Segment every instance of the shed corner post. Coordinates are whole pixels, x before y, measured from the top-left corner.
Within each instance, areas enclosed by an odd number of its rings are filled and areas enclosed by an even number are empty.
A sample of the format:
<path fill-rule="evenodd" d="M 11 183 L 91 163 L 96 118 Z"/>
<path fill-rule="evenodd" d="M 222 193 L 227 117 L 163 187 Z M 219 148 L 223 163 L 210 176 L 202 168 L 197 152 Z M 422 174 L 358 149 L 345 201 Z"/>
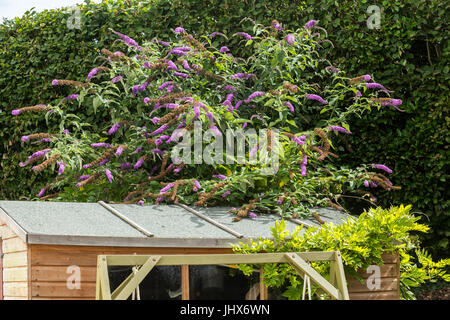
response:
<path fill-rule="evenodd" d="M 335 251 L 334 258 L 334 263 L 335 277 L 334 277 L 341 299 L 346 300 L 350 300 L 348 291 L 346 278 L 341 255 L 339 251 Z M 331 276 L 331 270 L 330 272 L 330 278 Z"/>

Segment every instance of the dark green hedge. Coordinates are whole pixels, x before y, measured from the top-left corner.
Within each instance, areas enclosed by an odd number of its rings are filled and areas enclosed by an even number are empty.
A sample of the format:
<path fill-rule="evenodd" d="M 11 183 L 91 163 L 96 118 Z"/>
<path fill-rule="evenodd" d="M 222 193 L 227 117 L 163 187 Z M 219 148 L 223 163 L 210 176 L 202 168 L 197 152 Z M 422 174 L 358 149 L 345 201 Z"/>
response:
<path fill-rule="evenodd" d="M 434 230 L 427 237 L 427 244 L 438 253 L 447 250 L 449 231 L 449 203 L 446 182 L 449 178 L 445 170 L 448 164 L 449 120 L 448 110 L 449 56 L 447 20 L 448 2 L 437 0 L 368 1 L 364 0 L 276 1 L 264 0 L 244 1 L 170 0 L 148 1 L 120 0 L 94 4 L 87 1 L 82 8 L 82 29 L 69 30 L 65 22 L 72 14 L 64 10 L 47 11 L 37 14 L 31 12 L 19 19 L 7 21 L 0 25 L 0 166 L 2 170 L 0 198 L 15 199 L 33 197 L 46 178 L 33 175 L 17 166 L 32 150 L 20 142 L 21 133 L 39 132 L 43 124 L 28 115 L 17 119 L 9 115 L 12 109 L 43 103 L 49 103 L 72 92 L 51 86 L 51 79 L 58 78 L 84 80 L 101 48 L 118 49 L 120 44 L 110 47 L 116 38 L 108 29 L 113 28 L 138 40 L 147 39 L 156 36 L 164 40 L 174 27 L 181 26 L 193 33 L 204 34 L 208 32 L 221 31 L 230 35 L 238 31 L 252 32 L 251 21 L 240 22 L 245 16 L 266 25 L 276 18 L 286 27 L 298 28 L 310 19 L 320 20 L 319 25 L 326 29 L 335 47 L 329 54 L 328 58 L 355 76 L 366 73 L 373 75 L 376 81 L 395 91 L 395 96 L 403 99 L 403 113 L 388 108 L 352 122 L 355 134 L 351 142 L 356 152 L 344 156 L 341 160 L 351 164 L 383 162 L 394 170 L 393 179 L 396 185 L 402 185 L 402 191 L 379 194 L 380 204 L 387 206 L 391 204 L 412 203 L 416 211 L 424 212 Z M 381 29 L 367 29 L 366 22 L 370 14 L 366 12 L 369 5 L 378 5 L 381 9 Z M 101 124 L 101 119 L 92 118 L 92 125 Z"/>

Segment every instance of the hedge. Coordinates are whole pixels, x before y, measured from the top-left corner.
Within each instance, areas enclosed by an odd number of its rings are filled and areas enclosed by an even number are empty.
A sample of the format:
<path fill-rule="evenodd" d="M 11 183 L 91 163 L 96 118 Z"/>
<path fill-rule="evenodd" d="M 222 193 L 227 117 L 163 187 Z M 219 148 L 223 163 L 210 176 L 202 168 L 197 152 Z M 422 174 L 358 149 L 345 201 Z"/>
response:
<path fill-rule="evenodd" d="M 62 97 L 73 92 L 51 87 L 51 79 L 59 78 L 84 81 L 91 67 L 88 62 L 99 56 L 99 50 L 116 39 L 108 28 L 113 28 L 137 40 L 157 36 L 163 40 L 170 30 L 181 26 L 193 33 L 203 33 L 207 30 L 215 30 L 230 34 L 239 31 L 252 31 L 252 22 L 243 18 L 247 17 L 258 23 L 269 25 L 275 18 L 287 28 L 298 28 L 311 19 L 319 20 L 319 25 L 327 30 L 335 48 L 329 51 L 327 58 L 340 62 L 334 66 L 344 68 L 350 74 L 372 74 L 376 81 L 384 84 L 403 100 L 403 112 L 387 109 L 353 121 L 352 131 L 356 133 L 350 141 L 355 151 L 341 160 L 354 165 L 383 161 L 394 170 L 393 181 L 404 188 L 400 191 L 386 193 L 379 191 L 379 204 L 385 206 L 403 203 L 412 203 L 416 212 L 425 213 L 433 230 L 423 240 L 437 254 L 444 252 L 448 246 L 449 224 L 449 204 L 446 182 L 448 175 L 444 170 L 448 164 L 449 120 L 448 114 L 449 52 L 446 29 L 446 13 L 450 5 L 438 0 L 372 1 L 333 0 L 310 1 L 251 1 L 163 0 L 155 1 L 118 0 L 95 4 L 88 1 L 81 7 L 81 28 L 69 30 L 66 22 L 74 13 L 64 9 L 45 11 L 41 13 L 28 12 L 21 18 L 5 21 L 0 26 L 0 123 L 2 183 L 0 197 L 8 199 L 26 199 L 29 193 L 35 194 L 40 183 L 36 183 L 38 178 L 19 169 L 17 164 L 32 150 L 20 142 L 20 137 L 34 128 L 47 127 L 28 116 L 17 120 L 11 116 L 11 110 L 26 106 L 53 102 L 56 94 Z M 371 13 L 367 13 L 368 5 L 377 5 L 381 10 L 380 29 L 368 29 L 366 22 Z M 92 117 L 92 126 L 101 125 L 102 119 Z M 381 139 L 372 134 L 375 130 L 384 132 Z"/>

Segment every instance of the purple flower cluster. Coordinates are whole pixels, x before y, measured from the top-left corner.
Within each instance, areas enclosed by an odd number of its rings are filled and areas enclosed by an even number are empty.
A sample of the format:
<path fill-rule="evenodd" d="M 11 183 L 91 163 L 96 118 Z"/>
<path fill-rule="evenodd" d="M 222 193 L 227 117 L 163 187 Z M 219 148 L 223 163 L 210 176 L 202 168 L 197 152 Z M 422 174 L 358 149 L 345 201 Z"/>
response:
<path fill-rule="evenodd" d="M 305 94 L 305 98 L 310 100 L 314 100 L 319 102 L 323 104 L 327 104 L 329 103 L 320 96 L 315 94 Z"/>
<path fill-rule="evenodd" d="M 290 102 L 289 103 L 288 101 L 283 104 L 288 107 L 291 112 L 295 112 L 295 110 L 293 106 Z"/>
<path fill-rule="evenodd" d="M 110 170 L 106 169 L 105 171 L 105 175 L 106 175 L 110 183 L 112 183 L 113 178 L 112 174 Z"/>
<path fill-rule="evenodd" d="M 293 141 L 300 145 L 305 145 L 305 142 L 306 136 L 300 136 L 298 137 L 294 136 L 291 138 L 292 140 Z"/>
<path fill-rule="evenodd" d="M 389 168 L 386 166 L 382 164 L 372 164 L 372 166 L 373 168 L 382 170 L 388 173 L 392 173 L 393 171 Z"/>
<path fill-rule="evenodd" d="M 178 27 L 174 29 L 174 33 L 185 33 L 185 29 L 181 27 Z"/>
<path fill-rule="evenodd" d="M 292 34 L 288 34 L 285 38 L 285 40 L 288 44 L 293 45 L 295 42 L 295 36 Z"/>
<path fill-rule="evenodd" d="M 119 146 L 116 151 L 115 155 L 118 157 L 124 152 L 125 148 L 121 146 Z"/>
<path fill-rule="evenodd" d="M 64 173 L 66 166 L 67 165 L 63 162 L 57 162 L 58 168 L 58 175 L 60 175 Z"/>
<path fill-rule="evenodd" d="M 309 30 L 315 27 L 318 21 L 316 20 L 311 20 L 307 22 L 304 27 L 305 27 L 305 29 Z"/>
<path fill-rule="evenodd" d="M 366 88 L 371 89 L 380 89 L 386 92 L 393 92 L 387 89 L 382 85 L 378 83 L 372 82 L 374 83 L 365 83 Z"/>
<path fill-rule="evenodd" d="M 331 126 L 327 128 L 329 129 L 327 130 L 342 132 L 342 133 L 351 134 L 351 132 L 342 127 L 338 126 Z"/>
<path fill-rule="evenodd" d="M 149 134 L 151 135 L 149 136 L 152 136 L 157 135 L 162 133 L 169 128 L 169 125 L 167 124 L 162 125 L 160 128 L 159 128 L 153 132 Z"/>
<path fill-rule="evenodd" d="M 98 148 L 110 148 L 111 146 L 111 144 L 107 143 L 93 143 L 92 142 L 91 147 Z"/>
<path fill-rule="evenodd" d="M 72 94 L 64 98 L 64 100 L 74 100 L 78 99 L 79 95 L 77 94 Z"/>
<path fill-rule="evenodd" d="M 243 32 L 238 32 L 233 35 L 243 36 L 246 40 L 251 40 L 255 38 L 253 37 L 247 33 Z"/>
<path fill-rule="evenodd" d="M 224 175 L 218 174 L 220 175 L 214 175 L 211 177 L 217 178 L 221 180 L 225 180 L 228 178 Z"/>
<path fill-rule="evenodd" d="M 143 164 L 145 161 L 146 157 L 144 156 L 142 157 L 137 161 L 133 167 L 136 170 L 140 168 Z"/>
<path fill-rule="evenodd" d="M 340 70 L 337 68 L 331 65 L 326 67 L 325 68 L 326 71 L 330 71 L 334 73 L 338 73 Z"/>
<path fill-rule="evenodd" d="M 87 77 L 87 80 L 91 80 L 98 72 L 98 69 L 97 68 L 93 68 L 89 73 Z"/>
<path fill-rule="evenodd" d="M 138 49 L 138 51 L 141 51 L 142 49 L 135 40 L 126 35 L 120 33 L 113 30 L 112 31 L 121 38 L 123 42 L 130 46 L 134 47 Z"/>
<path fill-rule="evenodd" d="M 257 91 L 253 93 L 244 101 L 247 103 L 248 103 L 254 99 L 254 98 L 259 97 L 265 95 L 265 92 L 259 91 Z"/>
<path fill-rule="evenodd" d="M 246 79 L 246 80 L 251 78 L 255 76 L 255 74 L 238 73 L 231 76 L 232 79 Z"/>
<path fill-rule="evenodd" d="M 194 186 L 193 191 L 196 192 L 200 189 L 201 189 L 201 187 L 200 183 L 196 180 L 192 181 L 194 182 Z"/>
<path fill-rule="evenodd" d="M 169 183 L 168 185 L 160 190 L 160 194 L 163 194 L 167 192 L 173 188 L 174 187 L 174 183 Z"/>
<path fill-rule="evenodd" d="M 229 51 L 229 48 L 225 46 L 222 46 L 219 51 L 220 53 L 224 53 Z"/>
<path fill-rule="evenodd" d="M 174 72 L 173 75 L 178 76 L 183 78 L 187 78 L 188 76 L 189 75 L 184 73 L 178 72 Z"/>
<path fill-rule="evenodd" d="M 225 198 L 232 192 L 229 190 L 228 190 L 226 191 L 222 194 L 222 197 Z"/>

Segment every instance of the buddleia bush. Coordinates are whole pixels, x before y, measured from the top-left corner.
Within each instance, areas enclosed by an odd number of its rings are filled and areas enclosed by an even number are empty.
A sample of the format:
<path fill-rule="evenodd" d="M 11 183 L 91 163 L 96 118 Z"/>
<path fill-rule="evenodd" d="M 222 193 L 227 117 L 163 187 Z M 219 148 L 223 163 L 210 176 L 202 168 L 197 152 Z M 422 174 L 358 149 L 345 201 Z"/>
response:
<path fill-rule="evenodd" d="M 104 47 L 84 82 L 56 78 L 51 82 L 54 87 L 70 87 L 74 92 L 53 105 L 39 105 L 13 110 L 12 115 L 24 117 L 37 116 L 45 119 L 50 128 L 59 125 L 59 132 L 31 132 L 22 138 L 22 142 L 36 144 L 37 151 L 18 165 L 39 174 L 54 171 L 57 177 L 44 186 L 36 198 L 77 201 L 92 201 L 103 200 L 117 203 L 140 204 L 183 203 L 196 206 L 233 205 L 237 220 L 267 212 L 297 217 L 312 213 L 315 207 L 329 206 L 345 211 L 339 202 L 345 197 L 358 197 L 373 204 L 378 200 L 369 192 L 370 188 L 399 189 L 386 176 L 393 171 L 382 164 L 361 163 L 356 169 L 333 164 L 341 152 L 351 149 L 346 137 L 352 133 L 347 118 L 382 108 L 398 108 L 402 101 L 391 96 L 391 91 L 373 80 L 373 75 L 348 75 L 328 61 L 325 52 L 331 44 L 325 31 L 314 19 L 298 30 L 286 30 L 275 19 L 270 27 L 254 23 L 253 34 L 239 32 L 227 35 L 218 31 L 195 37 L 182 27 L 174 28 L 171 43 L 155 38 L 141 44 L 117 30 L 112 30 L 124 50 L 113 52 Z M 244 136 L 252 149 L 244 149 L 244 161 L 236 161 L 237 146 L 232 146 L 233 154 L 223 153 L 214 147 L 251 129 L 264 136 L 268 143 L 249 143 L 257 134 Z M 182 161 L 173 155 L 181 138 L 201 133 L 200 144 L 202 150 L 192 162 Z M 237 57 L 227 46 L 228 42 L 237 40 L 244 46 L 246 59 Z M 98 131 L 89 125 L 93 115 L 103 117 L 108 125 Z M 269 163 L 260 160 L 275 158 L 277 167 L 272 174 L 267 174 Z M 188 146 L 196 147 L 192 140 Z"/>

